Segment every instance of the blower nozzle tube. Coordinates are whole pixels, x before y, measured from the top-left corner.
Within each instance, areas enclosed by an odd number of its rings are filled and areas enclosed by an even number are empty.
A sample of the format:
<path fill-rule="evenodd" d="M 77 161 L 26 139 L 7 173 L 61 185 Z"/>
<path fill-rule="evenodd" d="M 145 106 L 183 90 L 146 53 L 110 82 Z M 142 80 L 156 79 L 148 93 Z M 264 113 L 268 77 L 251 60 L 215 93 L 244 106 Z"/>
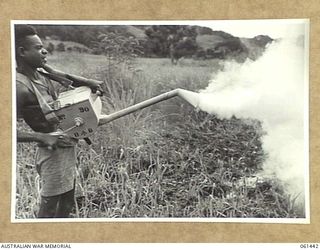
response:
<path fill-rule="evenodd" d="M 124 109 L 116 112 L 109 115 L 101 115 L 99 119 L 99 124 L 97 125 L 103 125 L 112 121 L 137 111 L 155 104 L 173 97 L 178 96 L 180 97 L 189 103 L 193 106 L 197 108 L 199 104 L 200 100 L 199 94 L 194 92 L 181 89 L 176 89 L 159 95 L 152 98 L 139 103 Z"/>

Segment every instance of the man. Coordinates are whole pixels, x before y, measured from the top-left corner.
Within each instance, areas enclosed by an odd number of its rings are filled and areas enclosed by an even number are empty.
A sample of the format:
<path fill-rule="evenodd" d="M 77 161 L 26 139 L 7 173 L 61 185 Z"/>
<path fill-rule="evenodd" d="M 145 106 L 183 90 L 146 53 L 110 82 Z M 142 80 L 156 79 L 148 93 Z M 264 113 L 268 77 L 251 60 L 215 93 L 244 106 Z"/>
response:
<path fill-rule="evenodd" d="M 65 135 L 55 133 L 57 128 L 58 119 L 50 109 L 50 103 L 57 99 L 57 93 L 48 75 L 42 73 L 37 69 L 42 68 L 51 68 L 46 66 L 47 58 L 46 60 L 47 52 L 44 48 L 41 40 L 33 27 L 26 25 L 15 25 L 15 49 L 17 66 L 16 71 L 17 117 L 24 119 L 26 123 L 30 126 L 33 132 L 17 131 L 17 142 L 37 142 L 38 146 L 36 156 L 36 167 L 41 179 L 41 200 L 38 218 L 64 218 L 69 216 L 74 204 L 74 196 L 75 174 L 76 158 L 75 149 L 77 141 Z M 89 85 L 93 89 L 97 90 L 100 86 L 93 81 L 89 84 L 85 83 L 81 85 Z"/>

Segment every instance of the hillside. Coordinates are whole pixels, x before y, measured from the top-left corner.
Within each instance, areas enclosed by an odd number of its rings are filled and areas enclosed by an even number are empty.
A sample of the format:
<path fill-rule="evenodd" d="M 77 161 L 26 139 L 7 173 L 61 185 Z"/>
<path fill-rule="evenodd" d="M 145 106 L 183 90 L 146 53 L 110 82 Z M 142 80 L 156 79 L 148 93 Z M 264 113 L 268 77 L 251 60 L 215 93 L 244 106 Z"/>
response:
<path fill-rule="evenodd" d="M 218 35 L 210 35 L 206 34 L 204 35 L 198 35 L 196 39 L 197 44 L 202 48 L 205 50 L 212 48 L 213 48 L 219 43 L 223 42 L 225 39 Z"/>
<path fill-rule="evenodd" d="M 64 41 L 56 40 L 49 38 L 45 39 L 43 39 L 43 43 L 44 45 L 47 49 L 51 46 L 52 46 L 58 50 L 65 51 L 71 52 L 74 51 L 78 52 L 91 53 L 92 50 L 86 46 L 80 43 L 75 42 L 71 41 Z M 50 52 L 50 49 L 49 50 Z"/>
<path fill-rule="evenodd" d="M 244 59 L 249 58 L 254 60 L 262 54 L 267 44 L 273 41 L 270 37 L 261 35 L 250 39 L 235 37 L 223 31 L 215 31 L 206 27 L 182 25 L 141 25 L 137 26 L 131 25 L 111 25 L 107 26 L 79 25 L 35 25 L 40 36 L 45 40 L 52 40 L 53 47 L 56 49 L 60 41 L 65 43 L 65 50 L 75 50 L 81 52 L 100 54 L 106 53 L 106 46 L 115 45 L 124 46 L 126 39 L 135 39 L 143 56 L 146 57 L 156 57 L 160 58 L 167 57 L 173 57 L 177 60 L 181 57 L 190 57 L 206 59 L 215 58 L 225 59 L 228 58 L 240 58 Z M 101 40 L 101 34 L 105 34 L 109 38 L 110 33 L 114 40 L 111 43 Z"/>
<path fill-rule="evenodd" d="M 144 30 L 136 26 L 134 26 L 128 25 L 130 26 L 126 26 L 127 30 L 127 32 L 134 36 L 135 37 L 139 39 L 147 39 L 147 35 L 146 35 Z"/>
<path fill-rule="evenodd" d="M 268 36 L 262 36 L 264 35 L 257 36 L 253 38 L 244 38 L 232 37 L 226 38 L 213 32 L 211 35 L 207 34 L 203 35 L 198 35 L 196 40 L 199 47 L 200 47 L 206 51 L 210 50 L 217 53 L 224 54 L 224 58 L 228 54 L 232 54 L 234 51 L 236 55 L 237 54 L 244 53 L 246 58 L 251 58 L 249 59 L 256 60 L 260 56 L 261 56 L 264 51 L 267 44 L 274 40 Z"/>

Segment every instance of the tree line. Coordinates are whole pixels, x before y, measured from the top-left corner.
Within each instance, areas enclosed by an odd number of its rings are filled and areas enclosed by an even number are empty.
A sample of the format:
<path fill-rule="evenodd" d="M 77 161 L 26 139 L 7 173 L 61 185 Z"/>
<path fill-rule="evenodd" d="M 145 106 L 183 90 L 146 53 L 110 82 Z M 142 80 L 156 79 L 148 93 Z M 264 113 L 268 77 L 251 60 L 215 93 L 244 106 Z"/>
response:
<path fill-rule="evenodd" d="M 63 41 L 70 41 L 85 45 L 94 54 L 102 54 L 110 56 L 125 54 L 132 56 L 157 57 L 171 57 L 172 60 L 177 59 L 183 56 L 191 56 L 201 58 L 209 57 L 214 58 L 216 57 L 221 58 L 234 54 L 248 54 L 247 48 L 241 43 L 240 39 L 222 31 L 215 31 L 206 27 L 183 25 L 141 25 L 137 26 L 119 25 L 34 25 L 38 32 L 39 36 L 45 39 L 48 38 L 61 41 L 60 48 L 53 48 L 51 43 L 51 52 L 56 49 L 64 52 Z M 214 35 L 220 38 L 221 42 L 215 48 L 203 49 L 197 42 L 197 37 L 203 35 Z M 265 39 L 263 46 L 271 40 Z"/>

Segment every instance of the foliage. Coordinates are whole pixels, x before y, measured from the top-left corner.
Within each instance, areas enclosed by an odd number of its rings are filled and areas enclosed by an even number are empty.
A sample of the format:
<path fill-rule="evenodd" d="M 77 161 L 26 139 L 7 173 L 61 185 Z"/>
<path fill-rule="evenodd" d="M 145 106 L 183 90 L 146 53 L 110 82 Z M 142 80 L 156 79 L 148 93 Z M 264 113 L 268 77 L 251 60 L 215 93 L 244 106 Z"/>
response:
<path fill-rule="evenodd" d="M 201 59 L 219 58 L 224 59 L 228 58 L 239 59 L 238 61 L 242 61 L 248 58 L 255 60 L 260 53 L 265 48 L 266 44 L 273 41 L 270 37 L 262 35 L 250 39 L 238 38 L 222 31 L 215 31 L 209 28 L 197 26 L 181 25 L 148 25 L 144 26 L 116 25 L 105 25 L 101 26 L 93 25 L 35 25 L 41 38 L 49 38 L 64 41 L 73 41 L 84 45 L 89 48 L 85 51 L 89 53 L 99 54 L 104 53 L 104 48 L 112 45 L 116 46 L 124 42 L 118 40 L 128 40 L 131 36 L 131 39 L 139 43 L 139 55 L 146 57 L 162 57 L 160 58 L 170 57 L 176 59 L 191 56 Z M 102 42 L 101 34 L 105 34 L 105 38 L 110 36 L 111 42 L 104 40 L 102 48 L 100 46 Z M 69 52 L 75 49 L 68 47 Z"/>
<path fill-rule="evenodd" d="M 55 47 L 53 43 L 49 42 L 48 47 L 47 45 L 46 49 L 50 55 L 51 54 L 52 54 L 55 49 Z"/>
<path fill-rule="evenodd" d="M 65 50 L 65 44 L 61 42 L 61 44 L 60 42 L 57 46 L 57 51 L 62 52 L 66 51 Z"/>
<path fill-rule="evenodd" d="M 197 35 L 196 26 L 174 25 L 154 25 L 147 28 L 145 32 L 149 39 L 146 43 L 147 52 L 146 54 L 150 56 L 168 57 L 170 53 L 170 45 L 172 44 L 177 45 L 180 41 L 180 47 L 182 46 L 184 38 L 188 38 L 188 42 L 191 41 L 195 41 Z M 195 43 L 192 44 L 195 45 Z"/>
<path fill-rule="evenodd" d="M 94 43 L 93 47 L 96 54 L 103 54 L 112 59 L 117 60 L 120 62 L 126 62 L 130 58 L 134 58 L 142 54 L 142 48 L 138 40 L 133 37 L 134 36 L 127 37 L 120 34 L 113 33 L 113 32 L 103 34 L 101 33 L 98 37 L 98 41 Z"/>

